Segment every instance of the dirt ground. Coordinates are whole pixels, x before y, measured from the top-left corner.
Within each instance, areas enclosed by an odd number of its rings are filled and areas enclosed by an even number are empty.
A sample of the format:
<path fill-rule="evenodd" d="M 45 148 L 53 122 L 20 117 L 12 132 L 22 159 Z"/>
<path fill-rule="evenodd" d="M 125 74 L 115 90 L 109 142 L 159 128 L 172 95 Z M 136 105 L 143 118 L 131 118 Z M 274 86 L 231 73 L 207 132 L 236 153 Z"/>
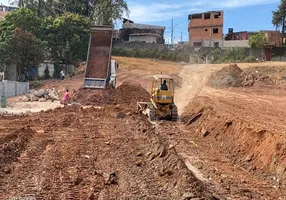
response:
<path fill-rule="evenodd" d="M 81 89 L 83 74 L 61 81 L 51 80 L 45 82 L 44 87 L 49 88 L 55 87 L 62 95 L 65 88 L 69 88 L 73 97 L 73 101 L 81 103 L 86 106 L 72 106 L 20 116 L 0 116 L 0 199 L 8 199 L 14 197 L 34 197 L 38 199 L 237 199 L 265 199 L 269 200 L 286 199 L 286 139 L 284 122 L 286 101 L 286 89 L 283 83 L 286 70 L 286 63 L 272 62 L 246 64 L 238 64 L 244 73 L 250 74 L 254 73 L 269 77 L 275 83 L 270 86 L 258 84 L 250 86 L 242 86 L 217 88 L 209 84 L 209 79 L 226 65 L 180 65 L 176 63 L 145 59 L 114 57 L 119 62 L 118 83 L 116 90 L 94 91 Z M 151 124 L 146 118 L 136 111 L 136 102 L 149 99 L 148 91 L 151 85 L 152 75 L 160 72 L 172 75 L 176 81 L 175 100 L 179 110 L 180 118 L 178 122 L 159 121 Z"/>

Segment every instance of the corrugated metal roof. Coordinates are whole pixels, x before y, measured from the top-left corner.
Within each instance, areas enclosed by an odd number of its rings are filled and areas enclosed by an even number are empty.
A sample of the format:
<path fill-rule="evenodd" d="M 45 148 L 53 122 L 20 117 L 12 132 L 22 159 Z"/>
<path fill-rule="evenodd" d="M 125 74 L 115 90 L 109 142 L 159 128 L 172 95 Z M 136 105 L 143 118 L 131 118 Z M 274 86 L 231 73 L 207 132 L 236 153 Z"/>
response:
<path fill-rule="evenodd" d="M 123 24 L 122 27 L 123 28 L 131 28 L 146 29 L 161 29 L 165 30 L 165 27 L 163 26 L 156 26 L 154 25 L 140 24 L 127 22 Z"/>
<path fill-rule="evenodd" d="M 161 38 L 162 37 L 158 34 L 150 33 L 136 33 L 128 35 L 132 37 L 133 36 L 153 36 Z"/>

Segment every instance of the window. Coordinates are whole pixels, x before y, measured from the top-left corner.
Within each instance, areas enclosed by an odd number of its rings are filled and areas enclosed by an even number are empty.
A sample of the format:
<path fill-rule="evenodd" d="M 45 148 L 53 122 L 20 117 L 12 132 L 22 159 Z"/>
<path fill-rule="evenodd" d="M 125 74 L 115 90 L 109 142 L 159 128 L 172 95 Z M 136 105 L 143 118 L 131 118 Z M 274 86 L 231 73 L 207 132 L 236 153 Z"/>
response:
<path fill-rule="evenodd" d="M 218 28 L 213 28 L 213 34 L 218 34 Z"/>
<path fill-rule="evenodd" d="M 193 16 L 192 14 L 192 19 L 202 19 L 202 14 L 194 14 Z"/>
<path fill-rule="evenodd" d="M 207 30 L 209 29 L 205 29 L 205 32 L 209 31 Z"/>
<path fill-rule="evenodd" d="M 219 42 L 214 42 L 214 47 L 219 47 Z"/>
<path fill-rule="evenodd" d="M 201 42 L 194 42 L 193 45 L 195 47 L 201 47 Z"/>
<path fill-rule="evenodd" d="M 204 16 L 205 21 L 206 19 L 210 19 L 211 17 L 211 13 L 205 13 Z"/>
<path fill-rule="evenodd" d="M 217 12 L 214 14 L 214 18 L 220 18 L 221 17 L 221 13 L 220 12 Z"/>

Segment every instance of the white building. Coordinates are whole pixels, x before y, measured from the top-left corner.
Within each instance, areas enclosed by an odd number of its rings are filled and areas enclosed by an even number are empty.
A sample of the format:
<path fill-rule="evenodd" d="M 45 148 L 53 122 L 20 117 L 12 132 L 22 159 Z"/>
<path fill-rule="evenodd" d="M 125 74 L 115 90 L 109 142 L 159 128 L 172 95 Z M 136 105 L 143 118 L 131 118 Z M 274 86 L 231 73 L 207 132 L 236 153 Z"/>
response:
<path fill-rule="evenodd" d="M 133 33 L 135 34 L 130 34 L 129 37 L 129 42 L 137 42 L 154 43 L 160 43 L 161 38 L 162 39 L 160 35 L 159 34 L 149 33 Z"/>

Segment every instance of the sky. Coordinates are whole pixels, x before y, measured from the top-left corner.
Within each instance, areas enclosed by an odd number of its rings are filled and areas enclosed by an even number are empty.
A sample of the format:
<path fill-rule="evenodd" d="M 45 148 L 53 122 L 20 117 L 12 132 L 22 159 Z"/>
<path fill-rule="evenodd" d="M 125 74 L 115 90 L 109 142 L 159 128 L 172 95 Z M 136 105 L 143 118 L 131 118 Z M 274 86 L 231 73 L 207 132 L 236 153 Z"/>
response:
<path fill-rule="evenodd" d="M 166 27 L 165 34 L 165 39 L 170 42 L 171 34 L 171 22 L 173 17 L 174 31 L 174 39 L 175 43 L 181 40 L 181 34 L 183 42 L 188 40 L 188 15 L 193 13 L 204 12 L 215 10 L 224 10 L 224 34 L 228 33 L 228 28 L 233 28 L 235 32 L 238 31 L 247 31 L 270 30 L 276 30 L 271 23 L 272 19 L 272 11 L 276 9 L 280 1 L 281 0 L 126 0 L 130 11 L 128 18 L 132 20 L 136 23 L 140 23 L 165 26 Z M 8 4 L 8 0 L 0 0 L 0 3 L 5 5 Z"/>

